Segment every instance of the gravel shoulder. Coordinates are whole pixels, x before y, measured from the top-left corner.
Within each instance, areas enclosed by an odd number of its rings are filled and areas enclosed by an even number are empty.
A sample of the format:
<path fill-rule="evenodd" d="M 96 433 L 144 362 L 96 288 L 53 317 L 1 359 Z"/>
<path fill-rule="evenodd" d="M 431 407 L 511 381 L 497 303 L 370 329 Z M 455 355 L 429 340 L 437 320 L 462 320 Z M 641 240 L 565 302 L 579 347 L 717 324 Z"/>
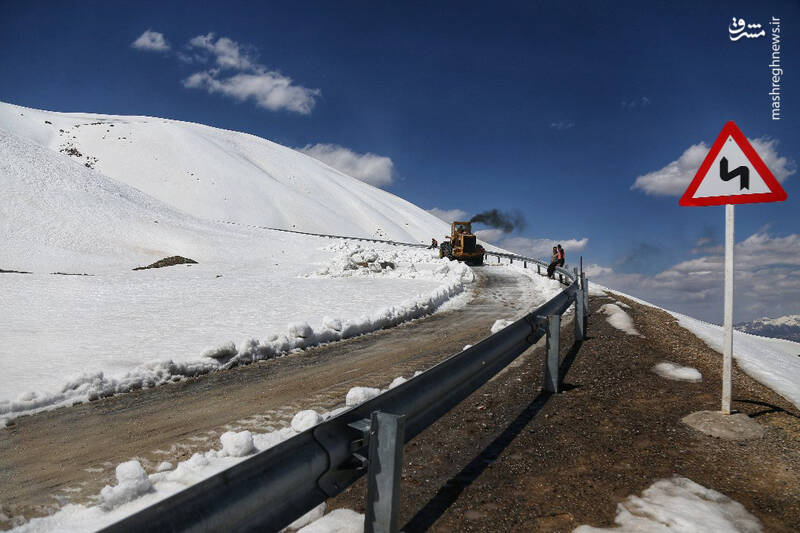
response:
<path fill-rule="evenodd" d="M 542 347 L 529 350 L 516 364 L 480 389 L 405 447 L 401 516 L 404 531 L 569 531 L 582 524 L 604 527 L 613 526 L 617 504 L 631 494 L 637 494 L 657 480 L 678 474 L 720 492 L 741 503 L 760 520 L 765 531 L 787 532 L 800 530 L 800 414 L 792 404 L 735 368 L 733 408 L 748 415 L 766 428 L 764 439 L 753 441 L 723 441 L 697 432 L 680 422 L 683 416 L 699 410 L 718 410 L 721 392 L 721 357 L 664 312 L 623 298 L 593 297 L 589 306 L 595 312 L 602 304 L 622 300 L 643 337 L 631 336 L 611 326 L 600 313 L 590 316 L 589 338 L 579 346 L 573 344 L 571 322 L 562 329 L 562 366 L 566 391 L 553 395 L 541 392 L 544 354 Z M 701 383 L 671 381 L 654 374 L 652 367 L 663 360 L 698 369 L 704 377 Z M 329 503 L 331 508 L 348 507 L 363 512 L 363 479 Z"/>

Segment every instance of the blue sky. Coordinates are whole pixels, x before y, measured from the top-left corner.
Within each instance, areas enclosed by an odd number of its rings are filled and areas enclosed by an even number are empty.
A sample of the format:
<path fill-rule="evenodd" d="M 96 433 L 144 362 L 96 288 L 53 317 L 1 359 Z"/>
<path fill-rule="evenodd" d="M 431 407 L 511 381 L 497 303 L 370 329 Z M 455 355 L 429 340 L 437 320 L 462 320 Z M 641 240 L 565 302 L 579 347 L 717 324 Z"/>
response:
<path fill-rule="evenodd" d="M 526 229 L 496 238 L 497 243 L 539 255 L 555 240 L 570 243 L 568 261 L 581 254 L 595 266 L 595 278 L 654 302 L 716 322 L 721 321 L 720 276 L 702 274 L 716 268 L 723 231 L 723 207 L 679 208 L 677 196 L 632 187 L 638 177 L 662 170 L 693 146 L 709 147 L 727 120 L 734 120 L 749 138 L 762 138 L 781 170 L 789 200 L 780 204 L 743 206 L 737 209 L 737 242 L 741 242 L 741 296 L 735 319 L 800 312 L 800 224 L 797 214 L 800 96 L 797 40 L 782 41 L 782 121 L 770 120 L 769 37 L 731 41 L 727 31 L 733 16 L 765 25 L 779 16 L 783 33 L 796 36 L 800 22 L 798 2 L 613 2 L 504 3 L 356 2 L 228 2 L 220 3 L 172 2 L 5 2 L 0 5 L 0 100 L 47 110 L 164 116 L 252 133 L 291 147 L 327 144 L 352 150 L 356 164 L 367 153 L 383 157 L 384 188 L 423 207 L 474 213 L 493 208 L 526 213 Z M 781 280 L 781 289 L 761 290 L 759 280 L 771 276 Z M 257 88 L 230 82 L 237 74 L 259 78 Z M 131 46 L 148 29 L 163 36 L 138 47 Z M 220 63 L 233 46 L 238 51 L 235 65 Z"/>

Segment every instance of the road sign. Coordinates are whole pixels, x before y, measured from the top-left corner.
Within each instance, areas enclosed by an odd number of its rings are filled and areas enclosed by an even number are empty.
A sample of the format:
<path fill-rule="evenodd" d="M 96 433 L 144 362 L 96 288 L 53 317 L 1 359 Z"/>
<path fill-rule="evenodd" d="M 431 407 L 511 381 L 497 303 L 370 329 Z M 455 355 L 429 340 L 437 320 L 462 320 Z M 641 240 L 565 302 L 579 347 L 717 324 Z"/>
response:
<path fill-rule="evenodd" d="M 763 161 L 733 121 L 729 121 L 725 125 L 700 167 L 697 173 L 679 202 L 683 206 L 700 206 L 725 205 L 725 258 L 723 359 L 721 412 L 726 415 L 731 413 L 733 334 L 733 270 L 734 234 L 734 204 L 784 201 L 788 196 Z"/>
<path fill-rule="evenodd" d="M 733 121 L 728 121 L 725 125 L 700 167 L 693 180 L 680 200 L 681 206 L 704 206 L 784 201 L 788 196 L 738 127 Z"/>

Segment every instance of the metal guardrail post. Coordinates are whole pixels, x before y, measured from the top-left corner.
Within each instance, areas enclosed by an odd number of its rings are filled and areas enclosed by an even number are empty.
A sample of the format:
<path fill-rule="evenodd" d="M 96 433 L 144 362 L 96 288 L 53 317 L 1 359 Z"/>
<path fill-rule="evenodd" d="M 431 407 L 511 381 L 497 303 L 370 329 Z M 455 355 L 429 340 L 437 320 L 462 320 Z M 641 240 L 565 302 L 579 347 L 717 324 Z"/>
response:
<path fill-rule="evenodd" d="M 560 388 L 559 377 L 559 344 L 560 322 L 560 315 L 549 315 L 544 319 L 544 323 L 546 330 L 546 349 L 545 372 L 545 390 L 551 392 L 558 393 Z"/>
<path fill-rule="evenodd" d="M 584 298 L 585 318 L 586 316 L 588 320 L 589 310 L 589 295 L 588 280 L 586 277 L 585 272 L 581 272 L 580 285 L 582 289 Z"/>
<path fill-rule="evenodd" d="M 499 265 L 500 261 L 500 257 L 498 254 L 497 258 L 497 262 Z"/>
<path fill-rule="evenodd" d="M 541 265 L 537 264 L 537 274 L 540 275 L 541 275 Z"/>
<path fill-rule="evenodd" d="M 523 261 L 523 268 L 527 268 L 527 261 Z"/>
<path fill-rule="evenodd" d="M 574 304 L 575 308 L 575 315 L 574 319 L 575 327 L 575 342 L 583 341 L 585 337 L 585 314 L 583 293 L 583 289 L 578 289 L 575 294 Z"/>
<path fill-rule="evenodd" d="M 400 485 L 402 467 L 405 426 L 405 416 L 376 411 L 371 414 L 369 449 L 369 462 L 367 474 L 367 484 L 366 507 L 364 529 L 365 533 L 396 533 L 399 529 L 398 520 Z"/>

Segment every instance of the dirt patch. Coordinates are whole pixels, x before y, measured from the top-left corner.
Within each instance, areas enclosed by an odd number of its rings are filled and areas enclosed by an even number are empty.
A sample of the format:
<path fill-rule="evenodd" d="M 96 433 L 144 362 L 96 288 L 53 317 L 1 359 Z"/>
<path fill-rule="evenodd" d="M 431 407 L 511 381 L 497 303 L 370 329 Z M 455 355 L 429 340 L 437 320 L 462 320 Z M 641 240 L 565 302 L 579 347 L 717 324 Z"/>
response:
<path fill-rule="evenodd" d="M 183 264 L 197 264 L 197 261 L 187 258 L 180 256 L 171 256 L 160 260 L 147 266 L 143 266 L 137 267 L 133 269 L 135 271 L 148 269 L 159 268 Z"/>
<path fill-rule="evenodd" d="M 613 526 L 616 504 L 632 494 L 637 494 L 657 480 L 678 474 L 737 500 L 759 519 L 766 531 L 797 531 L 800 518 L 800 418 L 794 405 L 737 370 L 734 379 L 734 407 L 767 428 L 763 439 L 740 442 L 723 441 L 698 432 L 681 423 L 681 418 L 694 411 L 719 409 L 721 382 L 721 356 L 681 326 L 668 313 L 625 300 L 632 308 L 627 310 L 643 337 L 628 335 L 607 323 L 604 315 L 591 315 L 588 339 L 579 346 L 572 343 L 572 323 L 562 329 L 562 370 L 566 370 L 563 394 L 541 393 L 544 354 L 541 348 L 525 354 L 522 363 L 492 380 L 405 447 L 400 516 L 403 531 L 570 531 L 578 525 Z M 667 380 L 651 372 L 652 366 L 665 359 L 701 370 L 704 381 L 696 383 Z M 346 507 L 364 512 L 364 479 L 330 501 L 331 508 Z M 612 299 L 597 297 L 590 302 L 594 311 Z"/>

